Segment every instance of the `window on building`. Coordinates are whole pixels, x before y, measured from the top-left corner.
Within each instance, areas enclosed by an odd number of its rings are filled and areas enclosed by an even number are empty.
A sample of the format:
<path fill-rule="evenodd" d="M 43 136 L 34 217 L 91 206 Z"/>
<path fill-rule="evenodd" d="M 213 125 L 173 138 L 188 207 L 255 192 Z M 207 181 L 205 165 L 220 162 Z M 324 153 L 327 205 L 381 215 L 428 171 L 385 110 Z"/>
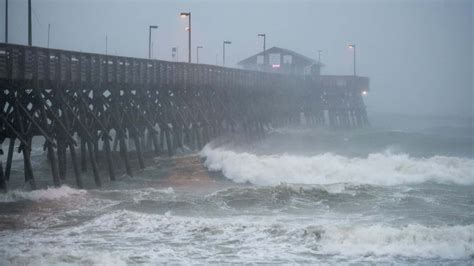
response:
<path fill-rule="evenodd" d="M 336 86 L 341 87 L 345 87 L 347 85 L 346 80 L 344 80 L 338 79 L 336 82 Z"/>
<path fill-rule="evenodd" d="M 292 64 L 292 55 L 284 55 L 283 58 L 283 64 Z"/>
<path fill-rule="evenodd" d="M 280 65 L 280 54 L 278 53 L 272 53 L 270 54 L 269 55 L 269 64 L 272 65 Z"/>
<path fill-rule="evenodd" d="M 264 56 L 262 55 L 258 55 L 257 58 L 257 65 L 261 65 L 264 64 Z"/>

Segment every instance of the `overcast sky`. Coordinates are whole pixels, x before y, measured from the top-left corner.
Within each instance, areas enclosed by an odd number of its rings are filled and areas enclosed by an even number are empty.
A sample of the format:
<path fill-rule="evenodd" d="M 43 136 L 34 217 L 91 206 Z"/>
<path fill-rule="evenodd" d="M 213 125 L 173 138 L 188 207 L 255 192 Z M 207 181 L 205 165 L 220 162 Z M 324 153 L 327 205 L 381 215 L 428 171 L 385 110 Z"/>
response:
<path fill-rule="evenodd" d="M 188 21 L 179 17 L 180 11 L 192 12 L 192 29 L 193 63 L 195 59 L 195 46 L 200 45 L 205 46 L 200 51 L 200 61 L 209 64 L 222 64 L 222 40 L 233 41 L 226 49 L 227 65 L 236 67 L 235 63 L 262 50 L 263 41 L 257 37 L 258 33 L 267 33 L 267 48 L 274 46 L 290 49 L 316 59 L 317 51 L 323 49 L 322 60 L 326 65 L 321 73 L 347 75 L 352 74 L 352 52 L 346 45 L 353 42 L 357 47 L 357 74 L 370 77 L 371 83 L 371 92 L 366 98 L 369 114 L 386 113 L 451 115 L 474 114 L 473 107 L 474 96 L 473 91 L 473 42 L 473 1 L 239 1 L 211 1 L 81 0 L 32 0 L 33 10 L 33 46 L 46 46 L 48 24 L 52 24 L 50 46 L 54 48 L 101 53 L 105 53 L 105 35 L 109 40 L 108 53 L 136 57 L 148 57 L 148 25 L 158 25 L 159 29 L 153 32 L 154 58 L 171 61 L 171 47 L 179 46 L 179 56 L 182 61 L 187 60 L 187 34 L 184 29 Z M 27 0 L 9 0 L 9 42 L 27 44 Z M 0 0 L 1 4 L 0 22 L 4 23 L 4 0 Z M 4 25 L 0 31 L 4 37 Z"/>

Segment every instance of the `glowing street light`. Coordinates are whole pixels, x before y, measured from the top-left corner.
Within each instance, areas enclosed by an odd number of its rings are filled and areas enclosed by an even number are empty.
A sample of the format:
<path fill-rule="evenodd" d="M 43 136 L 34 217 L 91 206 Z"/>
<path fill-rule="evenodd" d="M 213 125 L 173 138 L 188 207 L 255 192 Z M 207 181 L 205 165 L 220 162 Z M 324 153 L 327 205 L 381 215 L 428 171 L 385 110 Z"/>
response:
<path fill-rule="evenodd" d="M 225 66 L 225 46 L 226 44 L 230 44 L 233 42 L 229 41 L 223 41 L 223 66 Z"/>
<path fill-rule="evenodd" d="M 362 95 L 365 96 L 369 93 L 368 92 L 364 90 L 363 92 L 362 90 Z"/>
<path fill-rule="evenodd" d="M 150 25 L 149 28 L 149 49 L 148 58 L 151 59 L 151 33 L 152 29 L 158 29 L 158 26 L 154 25 Z"/>
<path fill-rule="evenodd" d="M 356 45 L 354 44 L 350 44 L 347 46 L 351 49 L 353 49 L 353 66 L 354 76 L 356 76 Z"/>
<path fill-rule="evenodd" d="M 196 49 L 196 63 L 199 63 L 199 49 L 203 48 L 203 46 L 197 46 Z"/>
<path fill-rule="evenodd" d="M 183 18 L 188 17 L 188 27 L 185 28 L 185 29 L 188 33 L 188 62 L 191 63 L 191 12 L 181 12 L 180 15 Z"/>

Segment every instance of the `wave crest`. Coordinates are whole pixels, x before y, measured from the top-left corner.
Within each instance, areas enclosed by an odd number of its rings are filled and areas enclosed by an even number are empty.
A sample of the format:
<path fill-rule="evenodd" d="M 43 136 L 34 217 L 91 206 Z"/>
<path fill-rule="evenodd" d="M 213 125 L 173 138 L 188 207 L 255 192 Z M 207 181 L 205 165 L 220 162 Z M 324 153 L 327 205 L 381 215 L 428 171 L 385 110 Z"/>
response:
<path fill-rule="evenodd" d="M 369 154 L 367 158 L 351 158 L 327 153 L 308 157 L 284 154 L 260 156 L 249 153 L 240 153 L 220 148 L 212 148 L 208 145 L 201 151 L 200 155 L 205 158 L 205 166 L 211 171 L 222 171 L 227 178 L 239 183 L 250 182 L 257 185 L 272 186 L 282 183 L 323 184 L 348 183 L 379 185 L 386 186 L 403 184 L 428 182 L 447 183 L 466 185 L 474 184 L 474 160 L 465 158 L 438 156 L 427 158 L 413 158 L 406 154 L 378 153 Z"/>
<path fill-rule="evenodd" d="M 47 200 L 54 200 L 75 195 L 81 195 L 87 193 L 86 190 L 73 189 L 65 185 L 58 188 L 52 188 L 42 189 L 31 191 L 13 190 L 8 192 L 4 194 L 0 194 L 0 202 L 14 202 L 24 200 L 38 201 Z"/>
<path fill-rule="evenodd" d="M 444 226 L 432 227 L 415 224 L 404 226 L 393 226 L 381 224 L 369 225 L 359 224 L 351 225 L 335 223 L 331 220 L 320 219 L 308 220 L 293 220 L 271 217 L 263 217 L 235 216 L 214 218 L 148 214 L 119 210 L 99 216 L 75 227 L 64 227 L 57 230 L 41 232 L 26 230 L 13 234 L 0 235 L 0 250 L 6 250 L 2 255 L 14 264 L 29 264 L 42 257 L 51 258 L 50 264 L 63 263 L 65 259 L 72 259 L 71 263 L 95 264 L 95 261 L 82 261 L 91 257 L 112 254 L 126 264 L 168 262 L 186 264 L 198 262 L 206 264 L 212 263 L 273 262 L 287 263 L 304 262 L 313 264 L 324 262 L 325 257 L 332 263 L 334 256 L 345 261 L 384 261 L 390 258 L 401 258 L 403 262 L 412 262 L 421 259 L 441 259 L 456 260 L 460 263 L 468 261 L 474 253 L 474 225 Z M 125 243 L 133 243 L 133 248 L 122 249 L 117 253 L 116 242 Z M 42 247 L 24 252 L 24 246 Z M 223 252 L 223 247 L 232 252 Z M 67 244 L 58 246 L 58 242 Z M 99 235 L 104 237 L 92 237 Z"/>

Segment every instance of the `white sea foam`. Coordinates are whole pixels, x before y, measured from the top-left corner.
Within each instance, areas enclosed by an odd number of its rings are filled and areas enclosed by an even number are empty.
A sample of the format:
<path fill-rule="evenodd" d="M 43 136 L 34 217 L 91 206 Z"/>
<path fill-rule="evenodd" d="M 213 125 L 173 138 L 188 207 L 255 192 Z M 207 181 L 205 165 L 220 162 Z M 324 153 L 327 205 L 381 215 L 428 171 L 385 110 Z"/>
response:
<path fill-rule="evenodd" d="M 341 227 L 331 226 L 325 227 L 325 232 L 321 240 L 321 244 L 318 252 L 325 254 L 341 254 L 347 256 L 365 256 L 369 255 L 378 256 L 397 256 L 412 257 L 435 258 L 453 259 L 460 258 L 468 258 L 474 254 L 474 225 L 462 226 L 427 227 L 420 225 L 409 225 L 404 227 L 398 228 L 379 225 L 371 226 L 355 226 Z"/>
<path fill-rule="evenodd" d="M 379 185 L 393 185 L 428 182 L 449 183 L 466 185 L 474 184 L 474 159 L 442 156 L 436 156 L 428 158 L 413 158 L 406 154 L 393 154 L 389 152 L 369 154 L 367 158 L 350 158 L 328 153 L 308 157 L 284 154 L 280 155 L 259 156 L 249 153 L 241 153 L 221 148 L 213 148 L 208 145 L 201 151 L 200 155 L 205 158 L 205 166 L 212 171 L 222 171 L 226 177 L 236 182 L 250 182 L 257 185 L 277 185 L 281 183 L 322 184 L 347 183 Z"/>
<path fill-rule="evenodd" d="M 3 194 L 0 194 L 0 202 L 13 202 L 21 200 L 30 200 L 35 201 L 50 200 L 54 200 L 75 195 L 79 195 L 87 193 L 86 190 L 83 190 L 71 188 L 65 185 L 58 188 L 50 188 L 31 191 L 15 190 L 9 191 Z"/>
<path fill-rule="evenodd" d="M 166 187 L 168 188 L 159 189 L 158 191 L 165 194 L 174 194 L 175 192 L 173 188 L 171 187 Z"/>
<path fill-rule="evenodd" d="M 342 258 L 347 261 L 368 260 L 388 260 L 399 257 L 410 258 L 411 260 L 428 259 L 468 260 L 474 253 L 474 225 L 430 227 L 419 225 L 396 227 L 379 224 L 372 225 L 356 224 L 334 224 L 330 221 L 322 219 L 308 220 L 298 220 L 275 216 L 240 216 L 212 218 L 204 217 L 188 217 L 137 213 L 129 211 L 115 211 L 99 217 L 77 227 L 57 229 L 37 232 L 28 230 L 0 236 L 0 259 L 14 264 L 31 263 L 41 258 L 47 260 L 48 264 L 72 263 L 99 264 L 123 263 L 132 264 L 141 261 L 145 263 L 173 262 L 187 264 L 192 263 L 257 262 L 299 262 L 313 263 L 332 257 Z M 125 242 L 128 248 L 122 248 Z"/>

